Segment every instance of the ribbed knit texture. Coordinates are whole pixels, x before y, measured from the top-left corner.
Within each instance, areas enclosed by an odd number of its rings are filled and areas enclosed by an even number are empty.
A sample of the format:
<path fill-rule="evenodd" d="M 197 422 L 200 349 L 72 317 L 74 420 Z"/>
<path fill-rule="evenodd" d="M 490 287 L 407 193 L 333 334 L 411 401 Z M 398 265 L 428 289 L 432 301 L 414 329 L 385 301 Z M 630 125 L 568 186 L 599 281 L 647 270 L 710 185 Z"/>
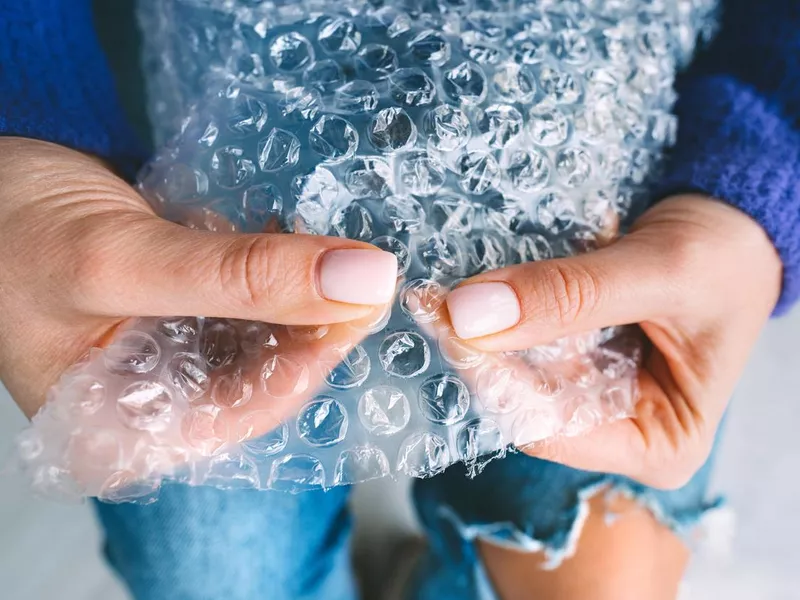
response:
<path fill-rule="evenodd" d="M 98 42 L 94 27 L 90 0 L 0 0 L 0 130 L 2 134 L 23 136 L 57 143 L 100 156 L 110 161 L 125 175 L 131 176 L 144 158 L 144 152 L 127 121 L 116 93 L 113 79 Z"/>
<path fill-rule="evenodd" d="M 784 267 L 782 294 L 775 310 L 776 315 L 786 312 L 800 295 L 800 0 L 730 0 L 723 3 L 722 27 L 714 44 L 697 58 L 689 70 L 680 77 L 678 85 L 679 99 L 676 109 L 679 120 L 678 142 L 672 152 L 666 176 L 662 183 L 662 195 L 682 191 L 700 191 L 731 203 L 759 222 L 769 235 L 782 259 Z"/>

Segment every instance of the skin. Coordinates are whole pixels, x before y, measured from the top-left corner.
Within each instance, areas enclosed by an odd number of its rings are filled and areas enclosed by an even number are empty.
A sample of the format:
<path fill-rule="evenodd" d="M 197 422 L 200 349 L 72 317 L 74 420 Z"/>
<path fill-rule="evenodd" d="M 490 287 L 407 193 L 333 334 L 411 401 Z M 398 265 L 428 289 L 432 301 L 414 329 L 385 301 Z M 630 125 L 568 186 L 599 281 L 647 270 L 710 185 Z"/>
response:
<path fill-rule="evenodd" d="M 689 558 L 689 552 L 679 539 L 657 523 L 647 511 L 631 500 L 617 497 L 609 508 L 601 495 L 590 500 L 590 515 L 585 523 L 574 554 L 554 570 L 542 569 L 545 559 L 541 553 L 526 554 L 480 542 L 479 551 L 498 595 L 504 600 L 527 600 L 539 598 L 594 600 L 671 600 L 676 598 L 681 577 Z M 619 514 L 619 518 L 612 526 L 605 523 L 604 515 L 608 508 Z"/>
<path fill-rule="evenodd" d="M 48 388 L 91 347 L 103 346 L 130 317 L 173 315 L 196 315 L 253 320 L 288 325 L 336 324 L 327 339 L 339 347 L 354 344 L 363 336 L 343 324 L 368 320 L 386 307 L 329 302 L 317 289 L 317 272 L 322 254 L 332 249 L 377 249 L 364 243 L 332 237 L 270 234 L 254 235 L 197 231 L 158 218 L 145 201 L 125 182 L 113 174 L 101 161 L 53 144 L 18 138 L 0 138 L 0 154 L 6 158 L 0 166 L 0 236 L 3 258 L 0 269 L 0 377 L 21 409 L 30 417 L 42 406 Z M 314 357 L 324 356 L 337 349 L 317 345 L 302 349 Z"/>
<path fill-rule="evenodd" d="M 677 489 L 686 483 L 707 459 L 726 406 L 755 342 L 779 298 L 782 264 L 764 230 L 745 214 L 721 202 L 701 196 L 689 195 L 667 198 L 641 217 L 629 235 L 596 252 L 572 258 L 520 265 L 480 275 L 462 284 L 469 285 L 486 281 L 505 281 L 515 290 L 523 310 L 518 325 L 493 335 L 467 341 L 483 350 L 516 350 L 566 335 L 605 326 L 638 323 L 651 344 L 639 376 L 640 397 L 633 417 L 597 428 L 586 435 L 529 447 L 527 453 L 578 468 L 625 475 L 659 489 Z M 540 571 L 541 554 L 522 554 L 483 543 L 479 544 L 490 574 L 504 600 L 537 597 L 569 599 L 674 598 L 689 553 L 679 540 L 633 503 L 623 506 L 623 516 L 611 526 L 604 524 L 602 507 L 595 501 L 575 556 L 554 572 Z"/>
<path fill-rule="evenodd" d="M 328 249 L 371 247 L 348 240 L 312 236 L 242 235 L 193 231 L 159 219 L 132 189 L 97 160 L 48 143 L 0 137 L 0 239 L 4 248 L 0 271 L 0 377 L 28 417 L 43 404 L 47 388 L 90 347 L 103 344 L 128 317 L 197 314 L 289 324 L 337 324 L 371 318 L 385 308 L 327 302 L 315 287 L 318 258 Z M 771 313 L 780 290 L 781 263 L 764 231 L 744 214 L 720 202 L 700 196 L 685 195 L 664 200 L 642 217 L 630 234 L 596 252 L 578 257 L 526 264 L 483 274 L 465 282 L 504 281 L 513 287 L 522 305 L 522 319 L 514 328 L 468 342 L 484 350 L 514 350 L 604 326 L 638 322 L 652 344 L 639 378 L 641 394 L 635 416 L 577 437 L 527 449 L 529 453 L 579 468 L 624 474 L 654 487 L 679 488 L 706 459 L 728 400 L 761 328 Z M 688 553 L 676 538 L 635 505 L 619 506 L 624 515 L 611 526 L 603 524 L 603 509 L 594 501 L 576 555 L 555 572 L 540 571 L 541 557 L 480 544 L 490 574 L 503 599 L 535 597 L 618 599 L 673 597 Z M 344 331 L 333 338 L 353 344 L 359 337 Z M 291 263 L 297 269 L 270 268 Z"/>

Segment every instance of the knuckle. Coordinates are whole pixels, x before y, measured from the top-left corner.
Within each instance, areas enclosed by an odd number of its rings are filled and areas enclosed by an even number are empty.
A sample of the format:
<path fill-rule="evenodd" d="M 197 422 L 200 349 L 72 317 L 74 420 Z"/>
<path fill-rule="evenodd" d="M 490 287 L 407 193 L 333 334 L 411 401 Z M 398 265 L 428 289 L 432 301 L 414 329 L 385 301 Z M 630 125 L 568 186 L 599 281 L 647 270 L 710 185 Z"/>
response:
<path fill-rule="evenodd" d="M 708 254 L 708 249 L 703 242 L 695 236 L 678 234 L 673 238 L 671 243 L 666 244 L 663 249 L 664 257 L 663 267 L 665 279 L 679 285 L 682 284 L 692 286 L 701 278 L 708 277 L 710 273 L 702 267 L 702 260 Z"/>
<path fill-rule="evenodd" d="M 563 262 L 554 261 L 549 267 L 544 279 L 546 298 L 543 306 L 548 320 L 562 326 L 572 325 L 591 312 L 599 302 L 601 290 L 600 282 L 590 271 L 578 266 L 569 265 Z"/>
<path fill-rule="evenodd" d="M 101 299 L 101 290 L 108 288 L 107 283 L 113 280 L 116 262 L 116 252 L 110 251 L 105 236 L 97 235 L 84 235 L 74 240 L 71 246 L 72 257 L 69 278 L 71 282 L 69 288 L 76 306 L 85 307 L 94 307 Z"/>
<path fill-rule="evenodd" d="M 281 247 L 275 240 L 267 236 L 257 236 L 238 241 L 230 246 L 227 252 L 223 254 L 219 269 L 219 283 L 226 296 L 230 297 L 237 305 L 252 309 L 265 306 L 277 302 L 280 298 L 289 296 L 297 285 L 292 279 L 287 261 L 283 259 Z"/>

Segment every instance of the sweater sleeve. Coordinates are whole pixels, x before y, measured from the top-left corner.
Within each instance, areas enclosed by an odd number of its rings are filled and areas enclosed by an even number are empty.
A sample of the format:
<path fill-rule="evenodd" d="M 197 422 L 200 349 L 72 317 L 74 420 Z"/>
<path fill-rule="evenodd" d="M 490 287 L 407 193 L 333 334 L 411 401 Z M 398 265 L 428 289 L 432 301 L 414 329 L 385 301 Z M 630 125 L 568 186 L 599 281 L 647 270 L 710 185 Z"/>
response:
<path fill-rule="evenodd" d="M 27 137 L 52 142 L 97 155 L 109 161 L 124 175 L 132 176 L 144 156 L 144 151 L 127 120 L 117 95 L 112 75 L 99 44 L 94 26 L 90 0 L 0 0 L 0 88 L 3 92 L 0 101 L 0 134 Z"/>
<path fill-rule="evenodd" d="M 667 166 L 666 176 L 659 190 L 659 195 L 689 191 L 701 191 L 736 206 L 757 221 L 769 235 L 783 262 L 783 290 L 774 314 L 786 313 L 800 295 L 800 0 L 730 0 L 723 3 L 722 25 L 716 40 L 679 79 L 676 111 L 679 118 L 678 140 Z"/>

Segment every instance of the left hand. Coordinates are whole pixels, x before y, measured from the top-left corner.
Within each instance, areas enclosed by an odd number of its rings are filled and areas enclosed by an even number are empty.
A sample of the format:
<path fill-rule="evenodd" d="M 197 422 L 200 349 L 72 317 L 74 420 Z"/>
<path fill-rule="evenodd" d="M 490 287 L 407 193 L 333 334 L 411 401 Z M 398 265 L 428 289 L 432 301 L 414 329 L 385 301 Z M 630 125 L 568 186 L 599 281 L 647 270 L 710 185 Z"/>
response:
<path fill-rule="evenodd" d="M 484 273 L 466 281 L 448 296 L 447 307 L 456 333 L 477 348 L 488 351 L 521 350 L 568 335 L 608 326 L 638 323 L 653 346 L 639 375 L 640 397 L 633 417 L 606 425 L 578 437 L 560 438 L 546 445 L 525 449 L 531 454 L 577 468 L 621 474 L 657 488 L 676 488 L 684 485 L 703 464 L 711 451 L 719 423 L 751 350 L 780 293 L 782 266 L 774 247 L 759 225 L 734 207 L 700 195 L 684 195 L 665 199 L 642 216 L 629 234 L 597 252 L 574 257 L 524 264 Z"/>

